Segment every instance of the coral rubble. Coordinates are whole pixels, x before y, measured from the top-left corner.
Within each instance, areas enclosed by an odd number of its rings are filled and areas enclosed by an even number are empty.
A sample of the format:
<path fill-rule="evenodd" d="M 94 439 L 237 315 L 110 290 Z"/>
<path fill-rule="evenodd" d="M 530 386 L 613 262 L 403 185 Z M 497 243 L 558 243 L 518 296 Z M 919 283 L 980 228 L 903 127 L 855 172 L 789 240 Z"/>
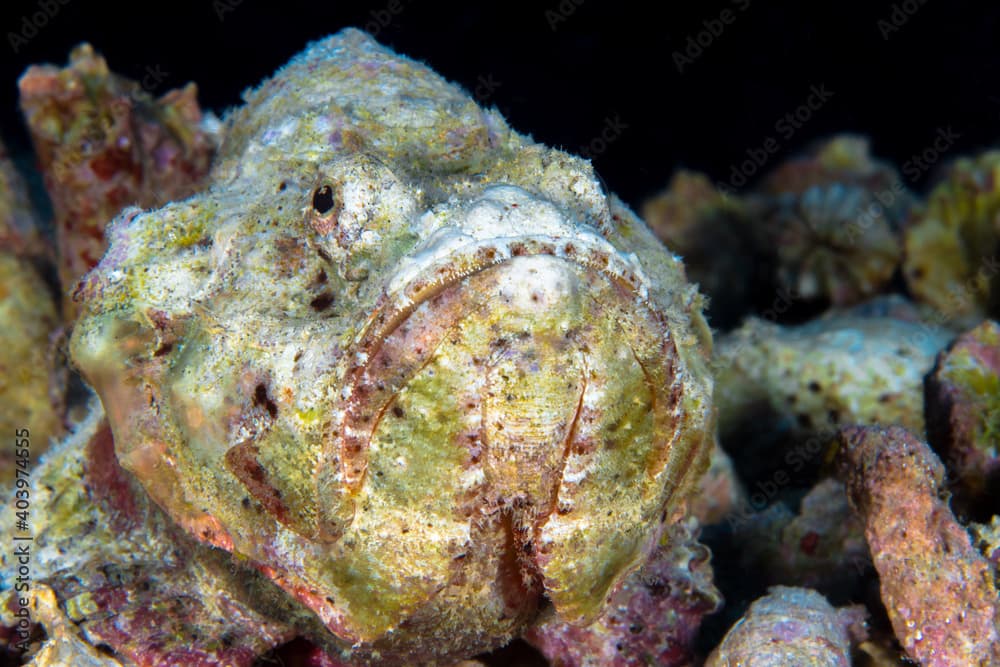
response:
<path fill-rule="evenodd" d="M 942 181 L 929 195 L 926 203 L 908 224 L 905 233 L 905 250 L 904 273 L 909 288 L 916 297 L 938 309 L 947 317 L 962 320 L 997 312 L 997 302 L 1000 297 L 1000 267 L 998 260 L 1000 245 L 1000 151 L 987 151 L 977 156 L 957 160 L 949 169 Z"/>
<path fill-rule="evenodd" d="M 747 613 L 730 631 L 708 659 L 705 667 L 732 667 L 743 665 L 758 667 L 842 667 L 850 664 L 851 647 L 865 637 L 865 611 L 862 607 L 833 608 L 821 594 L 808 589 L 778 586 L 772 588 L 767 596 L 753 603 Z"/>
<path fill-rule="evenodd" d="M 194 85 L 168 92 L 157 100 L 138 83 L 110 72 L 104 59 L 85 43 L 72 51 L 68 67 L 32 66 L 19 81 L 21 104 L 55 212 L 59 276 L 65 292 L 71 292 L 78 279 L 97 264 L 105 249 L 104 227 L 126 206 L 152 207 L 190 195 L 203 185 L 215 147 L 215 138 L 204 128 Z M 74 319 L 72 302 L 66 301 L 67 319 Z"/>
<path fill-rule="evenodd" d="M 946 502 L 941 500 L 944 467 L 928 446 L 901 427 L 849 427 L 841 430 L 839 459 L 852 505 L 865 524 L 865 534 L 881 584 L 882 598 L 896 635 L 910 657 L 926 667 L 981 666 L 1000 664 L 1000 602 L 989 562 L 973 547 L 969 534 L 956 520 Z"/>
<path fill-rule="evenodd" d="M 993 496 L 1000 481 L 1000 371 L 1000 328 L 995 321 L 986 321 L 957 338 L 946 351 L 942 352 L 933 371 L 926 378 L 926 406 L 928 440 L 948 463 L 950 483 L 963 507 L 974 511 L 977 506 L 984 505 L 987 515 L 1000 511 Z"/>
<path fill-rule="evenodd" d="M 936 354 L 948 343 L 950 332 L 934 325 L 882 316 L 870 317 L 849 312 L 818 319 L 804 325 L 784 327 L 758 319 L 750 319 L 739 329 L 720 340 L 716 349 L 716 401 L 719 407 L 720 434 L 723 438 L 766 416 L 771 429 L 787 428 L 807 433 L 849 424 L 900 424 L 916 432 L 923 432 L 923 376 L 932 368 Z"/>

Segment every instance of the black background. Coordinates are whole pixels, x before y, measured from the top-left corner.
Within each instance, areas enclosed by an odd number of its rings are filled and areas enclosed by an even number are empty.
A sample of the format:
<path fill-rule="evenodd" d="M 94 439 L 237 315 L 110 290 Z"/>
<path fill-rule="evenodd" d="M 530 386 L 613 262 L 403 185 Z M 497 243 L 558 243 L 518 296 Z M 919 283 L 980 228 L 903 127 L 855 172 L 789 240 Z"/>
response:
<path fill-rule="evenodd" d="M 543 0 L 528 7 L 506 3 L 471 3 L 452 6 L 420 0 L 386 0 L 358 3 L 244 0 L 116 4 L 86 0 L 7 0 L 0 11 L 2 65 L 0 69 L 0 133 L 18 151 L 28 146 L 16 105 L 16 80 L 27 65 L 39 62 L 65 63 L 70 47 L 86 39 L 108 58 L 111 68 L 138 80 L 153 69 L 165 75 L 152 91 L 158 94 L 192 80 L 198 83 L 203 106 L 218 111 L 239 103 L 241 91 L 269 75 L 312 40 L 352 24 L 376 32 L 379 39 L 402 53 L 421 60 L 470 90 L 488 91 L 483 102 L 501 109 L 516 129 L 546 143 L 578 152 L 599 136 L 608 118 L 627 126 L 593 162 L 610 187 L 635 206 L 664 185 L 678 165 L 706 171 L 717 181 L 728 180 L 731 169 L 772 136 L 781 148 L 767 166 L 833 132 L 850 131 L 871 136 L 875 153 L 900 164 L 933 144 L 937 133 L 946 127 L 961 135 L 948 157 L 995 144 L 1000 126 L 1000 81 L 997 76 L 997 47 L 1000 7 L 992 3 L 927 1 L 848 3 L 766 2 L 762 0 L 728 0 L 660 7 L 594 0 Z M 834 94 L 792 137 L 776 133 L 776 122 L 807 100 L 811 86 L 821 85 Z M 680 73 L 673 58 L 728 7 L 735 17 Z M 14 52 L 10 35 L 25 35 L 26 22 L 38 25 L 40 11 L 45 24 Z M 894 4 L 900 28 L 889 33 Z M 922 188 L 930 172 L 911 185 Z"/>

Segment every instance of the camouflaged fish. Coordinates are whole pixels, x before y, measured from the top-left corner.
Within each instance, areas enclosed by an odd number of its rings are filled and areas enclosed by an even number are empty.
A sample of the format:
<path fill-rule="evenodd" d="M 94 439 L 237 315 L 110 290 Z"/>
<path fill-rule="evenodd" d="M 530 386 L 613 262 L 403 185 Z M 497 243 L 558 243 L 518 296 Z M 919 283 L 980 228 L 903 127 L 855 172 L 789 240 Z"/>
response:
<path fill-rule="evenodd" d="M 323 649 L 329 664 L 447 664 L 506 643 L 546 616 L 583 626 L 600 615 L 610 595 L 653 551 L 707 463 L 711 442 L 710 336 L 701 314 L 702 300 L 675 258 L 628 208 L 604 190 L 588 161 L 537 144 L 421 64 L 396 55 L 359 31 L 348 30 L 310 46 L 230 113 L 207 190 L 153 211 L 127 210 L 108 227 L 109 250 L 75 290 L 81 314 L 71 340 L 72 359 L 101 399 L 110 430 L 97 417 L 50 457 L 36 479 L 40 520 L 36 589 L 59 599 L 91 647 L 103 643 L 122 664 L 246 664 L 275 644 L 303 635 Z M 75 472 L 84 482 L 55 477 L 56 467 Z"/>

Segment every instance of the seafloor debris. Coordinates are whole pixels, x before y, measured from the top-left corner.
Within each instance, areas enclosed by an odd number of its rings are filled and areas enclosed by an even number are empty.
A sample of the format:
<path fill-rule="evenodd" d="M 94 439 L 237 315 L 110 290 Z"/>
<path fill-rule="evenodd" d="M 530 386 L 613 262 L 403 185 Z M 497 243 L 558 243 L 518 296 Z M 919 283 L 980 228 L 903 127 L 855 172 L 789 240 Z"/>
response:
<path fill-rule="evenodd" d="M 826 186 L 838 183 L 848 186 L 860 187 L 876 196 L 888 217 L 896 223 L 903 221 L 913 202 L 913 196 L 904 189 L 896 168 L 889 163 L 875 159 L 871 154 L 868 138 L 851 134 L 840 134 L 818 143 L 810 150 L 783 162 L 765 176 L 758 191 L 770 195 L 788 194 L 801 195 L 817 186 Z"/>
<path fill-rule="evenodd" d="M 774 310 L 775 304 L 759 303 L 761 293 L 787 294 L 790 300 L 838 306 L 850 305 L 879 294 L 887 287 L 902 259 L 901 225 L 913 202 L 894 168 L 871 157 L 866 139 L 844 134 L 825 142 L 809 154 L 783 162 L 746 198 L 718 191 L 704 174 L 678 170 L 665 191 L 646 201 L 641 212 L 661 239 L 683 257 L 690 277 L 708 294 L 710 318 L 714 326 L 729 328 L 752 309 Z"/>
<path fill-rule="evenodd" d="M 769 202 L 764 228 L 768 246 L 776 251 L 777 283 L 790 293 L 803 300 L 821 299 L 836 306 L 851 305 L 876 294 L 888 283 L 899 264 L 902 255 L 900 241 L 891 221 L 886 217 L 885 210 L 872 193 L 862 187 L 837 183 L 813 186 L 801 194 L 777 196 Z"/>
<path fill-rule="evenodd" d="M 1000 516 L 994 515 L 988 524 L 973 523 L 968 526 L 975 545 L 987 560 L 993 569 L 995 585 L 1000 586 L 1000 538 Z"/>
<path fill-rule="evenodd" d="M 988 516 L 998 512 L 996 493 L 1000 485 L 1000 327 L 996 322 L 986 321 L 956 339 L 947 351 L 941 353 L 934 370 L 926 379 L 926 411 L 928 440 L 947 463 L 950 488 L 956 492 L 957 500 L 965 510 Z"/>
<path fill-rule="evenodd" d="M 665 667 L 678 667 L 691 664 L 694 657 L 692 646 L 704 616 L 716 611 L 723 601 L 713 584 L 708 550 L 697 541 L 698 522 L 691 518 L 668 527 L 655 550 L 643 566 L 631 574 L 614 593 L 601 615 L 591 625 L 580 627 L 550 617 L 528 632 L 527 637 L 553 664 L 565 667 L 624 667 L 654 665 Z"/>
<path fill-rule="evenodd" d="M 57 362 L 58 356 L 54 342 L 59 320 L 54 298 L 40 271 L 44 264 L 47 252 L 24 185 L 0 143 L 0 428 L 5 444 L 0 450 L 0 483 L 5 488 L 13 481 L 16 464 L 26 468 L 47 448 L 50 439 L 63 433 L 62 424 L 65 371 Z M 14 456 L 19 451 L 25 452 L 26 456 Z M 14 447 L 16 441 L 23 442 L 22 446 Z"/>
<path fill-rule="evenodd" d="M 903 257 L 899 231 L 912 199 L 894 168 L 871 157 L 867 139 L 852 135 L 840 135 L 820 144 L 807 154 L 787 160 L 767 176 L 759 189 L 750 195 L 747 206 L 754 220 L 754 236 L 760 249 L 772 256 L 776 286 L 798 299 L 842 306 L 851 305 L 879 293 L 888 283 Z"/>
<path fill-rule="evenodd" d="M 44 628 L 45 639 L 32 655 L 27 667 L 124 667 L 119 660 L 101 651 L 93 644 L 80 635 L 78 628 L 60 607 L 55 592 L 43 584 L 28 589 L 23 599 L 27 604 L 17 609 L 23 616 L 13 618 L 13 623 L 29 618 L 36 624 Z"/>
<path fill-rule="evenodd" d="M 907 227 L 905 234 L 904 274 L 910 291 L 919 299 L 932 305 L 949 318 L 966 319 L 999 312 L 1000 290 L 1000 151 L 988 151 L 975 157 L 959 159 L 949 169 L 942 181 L 929 195 L 926 203 Z"/>
<path fill-rule="evenodd" d="M 820 482 L 802 499 L 798 514 L 794 514 L 779 501 L 761 512 L 731 517 L 735 541 L 743 546 L 740 552 L 742 572 L 754 572 L 754 583 L 761 587 L 778 584 L 793 585 L 814 589 L 825 595 L 842 599 L 859 596 L 859 585 L 870 564 L 862 523 L 852 514 L 842 483 L 831 478 Z"/>
<path fill-rule="evenodd" d="M 610 593 L 647 557 L 708 464 L 711 447 L 710 340 L 697 290 L 685 282 L 682 267 L 633 213 L 604 191 L 588 162 L 533 143 L 425 67 L 392 53 L 358 31 L 347 31 L 313 45 L 247 97 L 247 105 L 230 115 L 211 190 L 147 213 L 129 208 L 108 227 L 109 251 L 75 292 L 81 309 L 71 343 L 72 357 L 106 406 L 118 459 L 176 524 L 215 555 L 257 568 L 289 606 L 304 605 L 325 625 L 322 643 L 356 662 L 444 663 L 501 645 L 526 630 L 547 603 L 562 622 L 585 623 L 602 615 Z M 192 563 L 173 577 L 172 598 L 194 607 L 213 607 L 239 583 L 216 576 L 207 585 L 197 572 L 214 566 L 199 556 L 163 564 Z M 112 650 L 159 651 L 131 632 L 101 635 Z M 80 556 L 116 562 L 113 555 L 80 544 Z M 299 633 L 315 629 L 287 610 L 281 616 Z M 278 607 L 248 601 L 246 613 L 267 614 Z M 46 583 L 62 595 L 73 586 L 56 576 Z M 163 612 L 183 624 L 187 612 L 170 607 Z M 154 607 L 134 625 L 156 623 Z M 139 578 L 158 576 L 152 565 Z"/>
<path fill-rule="evenodd" d="M 104 227 L 126 206 L 153 207 L 188 196 L 200 188 L 208 171 L 216 140 L 204 128 L 194 85 L 169 92 L 156 100 L 140 84 L 110 72 L 104 59 L 85 43 L 72 50 L 68 67 L 36 66 L 29 68 L 19 82 L 22 107 L 54 210 L 58 249 L 58 273 L 65 293 L 71 292 L 77 280 L 97 263 L 105 249 Z M 67 320 L 73 320 L 73 306 L 68 300 L 65 304 Z"/>
<path fill-rule="evenodd" d="M 923 377 L 932 367 L 936 353 L 946 345 L 951 335 L 946 330 L 923 323 L 878 316 L 869 317 L 847 313 L 835 313 L 799 326 L 786 327 L 751 318 L 741 328 L 719 340 L 713 365 L 716 369 L 715 397 L 719 410 L 719 430 L 725 447 L 728 437 L 762 425 L 772 433 L 790 430 L 802 433 L 828 432 L 842 424 L 900 424 L 916 432 L 923 432 Z"/>
<path fill-rule="evenodd" d="M 820 594 L 809 589 L 777 586 L 771 588 L 768 595 L 754 602 L 745 615 L 728 633 L 721 643 L 709 657 L 705 667 L 790 667 L 843 667 L 851 664 L 851 648 L 866 637 L 865 625 L 867 613 L 863 607 L 855 606 L 836 609 Z"/>
<path fill-rule="evenodd" d="M 839 460 L 852 505 L 865 524 L 865 533 L 881 585 L 882 599 L 899 641 L 912 659 L 927 667 L 988 666 L 1000 664 L 1000 602 L 989 562 L 972 545 L 969 534 L 956 520 L 946 502 L 941 499 L 945 468 L 927 445 L 901 427 L 856 427 L 842 429 Z"/>
<path fill-rule="evenodd" d="M 728 327 L 735 325 L 762 286 L 758 268 L 760 263 L 753 248 L 753 229 L 744 203 L 717 190 L 706 176 L 695 172 L 678 171 L 672 178 L 666 190 L 643 204 L 641 214 L 659 238 L 673 251 L 682 256 L 687 275 L 709 297 L 712 326 Z M 726 271 L 720 271 L 719 266 L 726 266 Z"/>
<path fill-rule="evenodd" d="M 746 494 L 734 469 L 732 460 L 726 452 L 716 443 L 712 450 L 709 468 L 701 478 L 697 492 L 693 494 L 688 504 L 688 511 L 704 525 L 718 523 L 734 512 L 746 503 Z"/>
<path fill-rule="evenodd" d="M 42 235 L 24 182 L 11 160 L 5 145 L 0 141 L 0 252 L 12 255 L 44 261 L 51 253 L 48 245 Z"/>
<path fill-rule="evenodd" d="M 877 294 L 888 284 L 901 260 L 902 252 L 899 229 L 912 201 L 894 168 L 871 157 L 867 140 L 853 135 L 841 135 L 819 145 L 808 154 L 784 162 L 766 177 L 760 189 L 751 196 L 748 206 L 758 220 L 753 227 L 756 241 L 761 250 L 771 254 L 777 285 L 800 300 L 816 300 L 836 306 L 850 305 Z"/>

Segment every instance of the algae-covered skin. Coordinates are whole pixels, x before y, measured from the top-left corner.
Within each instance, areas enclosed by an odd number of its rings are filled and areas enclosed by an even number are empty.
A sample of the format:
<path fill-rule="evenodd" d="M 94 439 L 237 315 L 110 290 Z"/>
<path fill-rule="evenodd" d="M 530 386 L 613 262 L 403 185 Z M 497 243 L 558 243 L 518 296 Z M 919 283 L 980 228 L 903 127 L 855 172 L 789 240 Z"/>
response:
<path fill-rule="evenodd" d="M 251 564 L 323 620 L 332 646 L 353 652 L 352 660 L 427 664 L 474 655 L 522 633 L 548 602 L 561 620 L 582 625 L 600 616 L 609 592 L 642 563 L 709 461 L 711 386 L 706 357 L 711 346 L 697 291 L 684 280 L 682 267 L 632 212 L 604 191 L 588 162 L 531 142 L 425 67 L 397 55 L 350 29 L 313 45 L 259 87 L 229 119 L 209 190 L 151 212 L 127 210 L 108 228 L 109 250 L 76 291 L 81 313 L 71 341 L 72 357 L 107 409 L 118 460 L 187 534 Z"/>
<path fill-rule="evenodd" d="M 115 460 L 110 430 L 99 403 L 95 399 L 84 422 L 75 425 L 73 432 L 41 457 L 24 486 L 18 484 L 18 498 L 30 500 L 27 510 L 0 515 L 0 531 L 13 540 L 0 557 L 0 657 L 18 655 L 34 667 L 101 666 L 219 665 L 251 667 L 262 653 L 296 635 L 324 632 L 315 617 L 252 568 L 186 535 L 168 519 Z"/>
<path fill-rule="evenodd" d="M 931 305 L 950 318 L 974 321 L 984 314 L 997 313 L 1000 296 L 1000 265 L 997 260 L 1000 249 L 1000 151 L 988 151 L 974 157 L 960 159 L 950 166 L 945 176 L 929 195 L 926 203 L 914 217 L 905 231 L 905 255 L 903 270 L 908 287 L 915 297 Z"/>

